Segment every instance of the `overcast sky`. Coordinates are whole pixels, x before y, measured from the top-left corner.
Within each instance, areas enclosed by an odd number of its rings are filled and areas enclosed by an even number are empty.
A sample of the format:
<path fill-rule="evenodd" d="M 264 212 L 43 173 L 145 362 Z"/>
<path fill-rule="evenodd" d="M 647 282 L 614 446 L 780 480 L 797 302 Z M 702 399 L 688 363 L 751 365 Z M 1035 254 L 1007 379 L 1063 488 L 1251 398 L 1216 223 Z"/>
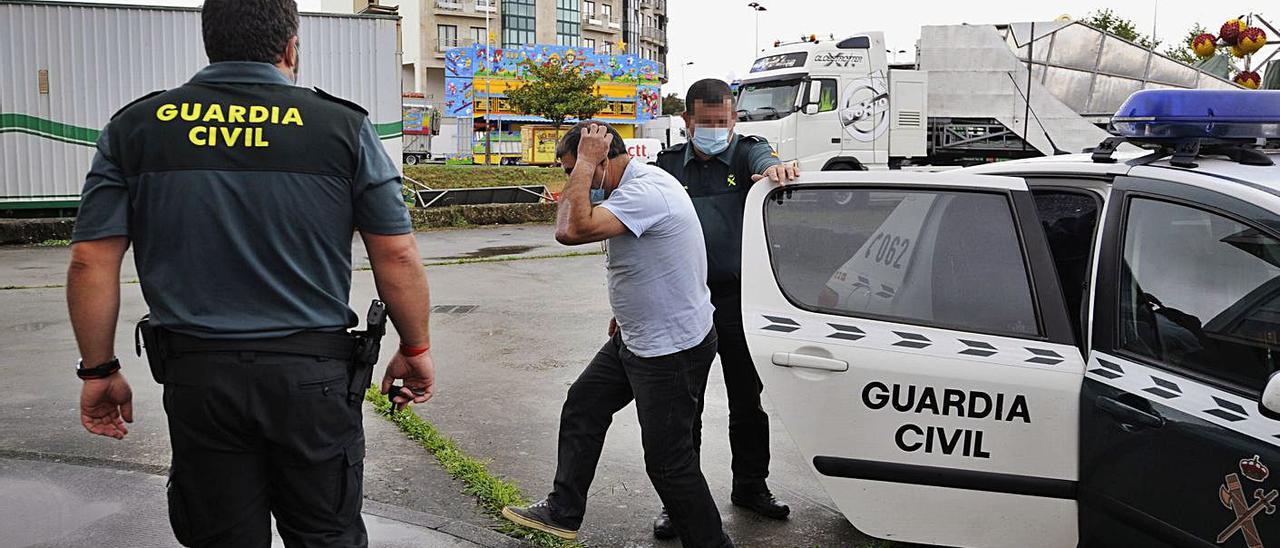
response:
<path fill-rule="evenodd" d="M 864 2 L 853 0 L 760 0 L 767 10 L 759 13 L 759 46 L 768 47 L 775 39 L 792 40 L 807 34 L 845 36 L 859 31 L 878 30 L 884 31 L 888 48 L 893 51 L 906 50 L 896 61 L 911 61 L 921 25 L 961 24 L 988 24 L 1052 20 L 1064 14 L 1081 19 L 1094 10 L 1108 8 L 1135 22 L 1142 33 L 1150 33 L 1154 23 L 1157 38 L 1168 44 L 1180 39 L 1197 21 L 1215 33 L 1226 19 L 1252 11 L 1261 12 L 1268 3 L 1258 0 L 1222 2 L 1211 0 L 950 0 Z M 704 77 L 726 78 L 744 75 L 756 56 L 756 12 L 747 6 L 750 0 L 668 0 L 669 81 L 663 92 L 682 94 L 688 83 Z M 125 3 L 195 6 L 202 0 L 98 0 Z M 319 11 L 319 0 L 297 0 L 302 11 Z M 385 4 L 394 4 L 397 0 L 381 0 Z M 1274 42 L 1280 37 L 1268 36 Z"/>

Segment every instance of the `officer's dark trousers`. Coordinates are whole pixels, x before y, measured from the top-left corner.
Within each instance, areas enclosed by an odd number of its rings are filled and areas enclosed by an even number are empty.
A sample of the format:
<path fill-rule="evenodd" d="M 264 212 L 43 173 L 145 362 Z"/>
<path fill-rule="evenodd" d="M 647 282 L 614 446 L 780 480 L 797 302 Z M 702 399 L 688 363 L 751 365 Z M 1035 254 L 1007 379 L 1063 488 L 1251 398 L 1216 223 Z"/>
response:
<path fill-rule="evenodd" d="M 293 355 L 219 352 L 185 354 L 165 360 L 164 406 L 168 416 L 173 456 L 168 494 L 171 525 L 178 540 L 186 546 L 267 547 L 271 543 L 270 516 L 276 516 L 278 531 L 287 546 L 366 546 L 368 541 L 361 516 L 364 440 L 359 402 L 349 402 L 347 391 L 349 362 Z"/>
<path fill-rule="evenodd" d="M 571 387 L 563 407 L 559 433 L 558 462 L 553 491 L 548 498 L 553 514 L 566 525 L 579 528 L 585 511 L 587 494 L 594 476 L 606 434 L 614 414 L 634 399 L 640 424 L 646 471 L 671 516 L 685 547 L 719 547 L 733 545 L 722 529 L 720 516 L 701 470 L 696 445 L 700 421 L 698 416 L 717 342 L 716 334 L 713 330 L 700 345 L 682 352 L 654 358 L 641 358 L 630 352 L 617 334 L 605 344 Z"/>
<path fill-rule="evenodd" d="M 769 419 L 761 404 L 763 385 L 753 362 L 746 342 L 742 320 L 740 284 L 734 283 L 723 285 L 711 285 L 712 302 L 715 309 L 714 320 L 719 339 L 718 349 L 726 387 L 729 411 L 729 439 L 732 456 L 733 490 L 743 495 L 765 490 L 770 460 Z"/>

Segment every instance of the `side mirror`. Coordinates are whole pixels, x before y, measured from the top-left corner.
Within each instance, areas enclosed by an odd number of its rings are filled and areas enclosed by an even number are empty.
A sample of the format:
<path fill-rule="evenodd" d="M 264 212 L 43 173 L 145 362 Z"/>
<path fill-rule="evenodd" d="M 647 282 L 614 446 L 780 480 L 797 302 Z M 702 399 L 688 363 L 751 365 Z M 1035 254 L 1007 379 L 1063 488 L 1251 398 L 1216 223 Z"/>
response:
<path fill-rule="evenodd" d="M 804 113 L 808 115 L 813 115 L 818 113 L 819 109 L 819 105 L 815 103 L 810 103 L 805 105 L 804 109 Z"/>
<path fill-rule="evenodd" d="M 807 104 L 818 105 L 821 101 L 821 84 L 812 80 L 808 86 L 808 97 Z"/>
<path fill-rule="evenodd" d="M 1280 418 L 1280 374 L 1273 373 L 1269 379 L 1262 393 L 1259 407 L 1262 413 L 1272 418 Z"/>

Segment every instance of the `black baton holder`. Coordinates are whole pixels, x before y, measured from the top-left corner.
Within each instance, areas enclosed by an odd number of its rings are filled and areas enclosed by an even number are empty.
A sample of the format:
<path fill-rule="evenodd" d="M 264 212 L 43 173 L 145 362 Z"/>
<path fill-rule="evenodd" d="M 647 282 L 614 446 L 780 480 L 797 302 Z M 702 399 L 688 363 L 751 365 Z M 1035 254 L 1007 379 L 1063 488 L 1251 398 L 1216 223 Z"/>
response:
<path fill-rule="evenodd" d="M 166 352 L 164 347 L 162 330 L 151 325 L 148 313 L 138 321 L 135 328 L 135 352 L 138 357 L 142 357 L 145 348 L 147 361 L 154 380 L 161 385 L 165 384 L 166 374 L 164 361 Z"/>

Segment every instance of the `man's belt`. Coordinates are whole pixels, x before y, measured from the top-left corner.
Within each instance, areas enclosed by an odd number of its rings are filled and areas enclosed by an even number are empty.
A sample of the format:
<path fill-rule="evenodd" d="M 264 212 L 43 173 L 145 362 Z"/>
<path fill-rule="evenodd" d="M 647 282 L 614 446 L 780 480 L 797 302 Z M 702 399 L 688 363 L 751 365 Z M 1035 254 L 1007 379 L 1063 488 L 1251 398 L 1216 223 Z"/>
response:
<path fill-rule="evenodd" d="M 236 352 L 254 352 L 287 354 L 326 358 L 345 361 L 352 360 L 357 342 L 357 337 L 345 332 L 326 332 L 308 331 L 282 337 L 263 339 L 210 339 L 195 337 L 166 330 L 163 336 L 164 355 L 169 356 L 191 353 Z"/>

